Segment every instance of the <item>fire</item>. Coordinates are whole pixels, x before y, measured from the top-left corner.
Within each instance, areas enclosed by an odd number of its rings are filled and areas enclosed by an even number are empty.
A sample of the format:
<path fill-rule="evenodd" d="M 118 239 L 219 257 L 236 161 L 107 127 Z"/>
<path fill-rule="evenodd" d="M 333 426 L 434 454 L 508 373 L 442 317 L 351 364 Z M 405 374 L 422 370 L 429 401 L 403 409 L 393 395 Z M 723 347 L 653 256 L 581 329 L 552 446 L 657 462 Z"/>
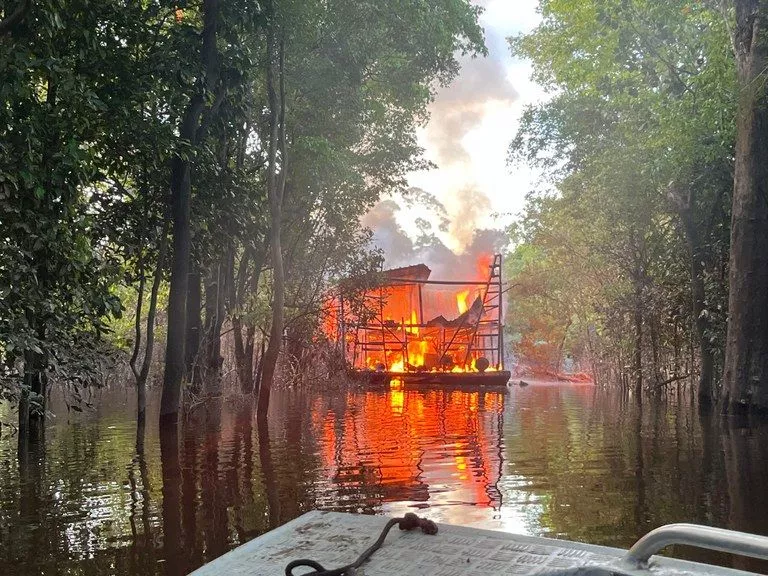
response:
<path fill-rule="evenodd" d="M 416 312 L 417 311 L 411 311 L 410 323 L 410 327 L 406 327 L 405 331 L 413 335 L 419 336 L 418 318 Z"/>
<path fill-rule="evenodd" d="M 457 308 L 460 314 L 464 314 L 469 308 L 469 300 L 470 290 L 464 290 L 456 295 Z"/>
<path fill-rule="evenodd" d="M 483 280 L 488 277 L 489 271 L 493 262 L 493 256 L 489 254 L 485 254 L 479 256 L 476 262 L 476 273 L 477 277 Z"/>
<path fill-rule="evenodd" d="M 408 348 L 409 362 L 412 366 L 419 367 L 424 367 L 426 364 L 426 354 L 428 353 L 429 345 L 427 341 L 423 340 L 416 341 L 408 342 Z"/>
<path fill-rule="evenodd" d="M 413 373 L 443 372 L 472 373 L 498 371 L 502 366 L 500 347 L 498 311 L 500 307 L 500 256 L 483 255 L 465 272 L 464 281 L 429 281 L 430 269 L 422 264 L 385 271 L 383 284 L 360 293 L 351 290 L 349 298 L 344 292 L 329 299 L 328 311 L 323 323 L 323 329 L 331 342 L 342 342 L 341 353 L 357 369 L 366 369 L 377 372 L 390 372 L 397 376 Z M 363 303 L 367 315 L 358 317 L 356 310 Z"/>
<path fill-rule="evenodd" d="M 416 340 L 408 343 L 408 359 L 406 360 L 401 353 L 392 353 L 388 354 L 388 364 L 387 371 L 394 373 L 404 373 L 416 370 L 428 370 L 435 373 L 438 369 L 436 367 L 428 368 L 427 366 L 426 357 L 429 353 L 430 345 L 428 341 L 424 340 Z M 480 372 L 476 365 L 476 358 L 472 358 L 465 364 L 456 364 L 451 367 L 449 371 L 455 373 L 459 373 Z M 383 362 L 378 362 L 369 358 L 368 367 L 371 370 L 381 369 L 376 365 L 383 365 Z M 495 372 L 499 370 L 492 365 L 486 368 L 484 372 Z"/>

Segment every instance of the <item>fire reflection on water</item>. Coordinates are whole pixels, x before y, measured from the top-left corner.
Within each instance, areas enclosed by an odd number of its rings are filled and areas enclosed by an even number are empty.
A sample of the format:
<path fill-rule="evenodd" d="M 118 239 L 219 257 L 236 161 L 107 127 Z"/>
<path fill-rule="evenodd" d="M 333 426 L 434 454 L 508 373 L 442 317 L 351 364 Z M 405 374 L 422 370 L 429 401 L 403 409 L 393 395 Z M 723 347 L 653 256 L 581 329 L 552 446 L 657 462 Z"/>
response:
<path fill-rule="evenodd" d="M 348 395 L 344 412 L 329 409 L 324 413 L 313 412 L 313 421 L 323 432 L 322 462 L 325 473 L 335 488 L 334 492 L 323 497 L 324 503 L 333 508 L 339 493 L 348 494 L 362 488 L 360 481 L 364 478 L 368 488 L 375 487 L 366 497 L 356 499 L 361 509 L 382 507 L 387 510 L 426 506 L 444 508 L 439 514 L 443 520 L 461 521 L 461 513 L 452 518 L 450 503 L 464 503 L 469 505 L 499 509 L 503 501 L 497 486 L 502 474 L 504 393 L 498 392 L 422 391 L 406 390 L 396 381 L 386 394 L 374 393 Z"/>

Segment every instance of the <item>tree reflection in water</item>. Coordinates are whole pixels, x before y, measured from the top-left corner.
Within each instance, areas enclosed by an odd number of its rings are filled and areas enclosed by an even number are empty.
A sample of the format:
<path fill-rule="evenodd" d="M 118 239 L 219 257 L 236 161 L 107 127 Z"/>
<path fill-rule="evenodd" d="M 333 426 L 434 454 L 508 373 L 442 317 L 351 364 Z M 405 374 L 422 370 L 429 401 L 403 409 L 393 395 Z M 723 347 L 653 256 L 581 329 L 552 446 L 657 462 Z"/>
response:
<path fill-rule="evenodd" d="M 53 573 L 110 574 L 183 574 L 238 545 L 313 508 L 396 515 L 417 507 L 433 519 L 626 547 L 642 534 L 665 522 L 691 521 L 767 534 L 768 496 L 762 474 L 768 455 L 768 425 L 755 423 L 746 428 L 711 414 L 698 415 L 683 392 L 643 403 L 586 386 L 531 386 L 523 389 L 470 391 L 402 389 L 319 393 L 300 391 L 276 393 L 268 426 L 257 424 L 249 401 L 215 402 L 194 409 L 176 426 L 158 429 L 156 412 L 149 411 L 146 432 L 139 435 L 132 419 L 134 400 L 123 392 L 104 393 L 96 413 L 65 416 L 50 423 L 44 440 L 19 451 L 12 437 L 0 437 L 0 572 L 4 574 Z M 766 568 L 752 562 L 689 550 L 673 550 L 675 554 L 756 569 Z"/>

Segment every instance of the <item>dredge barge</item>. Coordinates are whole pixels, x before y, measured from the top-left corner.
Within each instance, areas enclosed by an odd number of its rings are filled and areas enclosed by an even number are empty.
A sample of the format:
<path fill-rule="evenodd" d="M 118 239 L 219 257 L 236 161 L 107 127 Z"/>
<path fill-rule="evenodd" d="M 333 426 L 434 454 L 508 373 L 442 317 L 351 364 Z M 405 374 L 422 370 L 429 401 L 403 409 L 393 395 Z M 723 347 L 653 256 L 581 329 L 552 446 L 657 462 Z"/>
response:
<path fill-rule="evenodd" d="M 474 279 L 454 280 L 430 280 L 431 270 L 423 264 L 393 269 L 342 283 L 338 293 L 329 302 L 325 333 L 331 341 L 335 342 L 351 374 L 372 384 L 409 385 L 443 385 L 468 387 L 505 385 L 511 376 L 504 363 L 502 256 L 497 255 L 480 260 Z"/>

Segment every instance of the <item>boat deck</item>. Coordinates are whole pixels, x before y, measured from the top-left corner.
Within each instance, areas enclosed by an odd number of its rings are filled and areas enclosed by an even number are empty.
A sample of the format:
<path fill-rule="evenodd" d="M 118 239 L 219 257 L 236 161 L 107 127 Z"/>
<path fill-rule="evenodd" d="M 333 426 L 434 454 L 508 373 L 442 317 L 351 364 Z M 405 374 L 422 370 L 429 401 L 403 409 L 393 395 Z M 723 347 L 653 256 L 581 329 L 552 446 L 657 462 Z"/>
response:
<path fill-rule="evenodd" d="M 462 576 L 565 574 L 583 576 L 607 576 L 611 574 L 665 576 L 708 575 L 730 576 L 750 574 L 742 571 L 653 556 L 650 570 L 636 567 L 624 560 L 626 550 L 463 527 L 440 524 L 438 534 L 430 537 L 419 530 L 404 532 L 394 527 L 383 545 L 356 573 L 367 576 L 401 575 Z M 305 558 L 320 562 L 326 569 L 337 568 L 352 562 L 375 541 L 388 519 L 384 517 L 312 511 L 231 551 L 194 572 L 194 576 L 228 575 L 273 576 L 284 574 L 286 565 L 293 560 Z M 296 574 L 312 573 L 309 569 L 297 570 Z"/>
<path fill-rule="evenodd" d="M 419 387 L 442 386 L 473 389 L 485 387 L 505 387 L 511 377 L 511 371 L 501 370 L 502 371 L 474 372 L 427 372 L 353 371 L 354 377 L 367 379 L 371 385 L 388 385 L 395 380 L 399 380 L 407 387 Z"/>

